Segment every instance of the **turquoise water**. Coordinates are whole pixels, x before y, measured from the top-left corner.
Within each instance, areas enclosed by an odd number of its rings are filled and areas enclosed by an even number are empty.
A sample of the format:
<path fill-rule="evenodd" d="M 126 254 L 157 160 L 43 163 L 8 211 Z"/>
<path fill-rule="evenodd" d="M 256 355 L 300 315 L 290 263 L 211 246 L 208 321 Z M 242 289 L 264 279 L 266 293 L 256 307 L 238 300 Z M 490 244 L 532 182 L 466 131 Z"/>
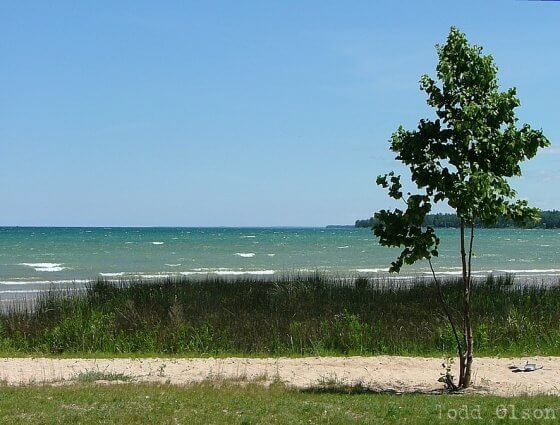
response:
<path fill-rule="evenodd" d="M 103 276 L 112 280 L 129 276 L 158 277 L 175 275 L 194 276 L 218 275 L 225 276 L 245 275 L 268 276 L 297 271 L 306 272 L 315 270 L 343 275 L 387 276 L 386 270 L 397 252 L 380 246 L 369 229 L 332 228 L 0 228 L 0 293 L 42 290 L 52 284 L 64 284 L 74 280 L 81 281 Z M 473 262 L 473 269 L 480 273 L 515 273 L 520 277 L 553 278 L 560 275 L 560 230 L 483 229 L 477 231 Z M 437 229 L 442 241 L 439 258 L 434 261 L 437 272 L 443 275 L 459 274 L 458 241 L 458 229 Z M 423 262 L 404 268 L 401 274 L 413 276 L 428 272 L 428 265 Z"/>

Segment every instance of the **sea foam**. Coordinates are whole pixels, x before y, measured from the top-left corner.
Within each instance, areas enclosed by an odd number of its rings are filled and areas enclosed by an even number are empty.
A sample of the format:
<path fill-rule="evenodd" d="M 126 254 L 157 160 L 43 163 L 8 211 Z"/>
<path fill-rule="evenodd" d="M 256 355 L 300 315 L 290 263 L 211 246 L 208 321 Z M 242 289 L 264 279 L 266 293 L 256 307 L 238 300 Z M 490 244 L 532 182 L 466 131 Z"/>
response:
<path fill-rule="evenodd" d="M 255 256 L 255 253 L 235 253 L 235 255 L 246 258 L 250 258 Z"/>

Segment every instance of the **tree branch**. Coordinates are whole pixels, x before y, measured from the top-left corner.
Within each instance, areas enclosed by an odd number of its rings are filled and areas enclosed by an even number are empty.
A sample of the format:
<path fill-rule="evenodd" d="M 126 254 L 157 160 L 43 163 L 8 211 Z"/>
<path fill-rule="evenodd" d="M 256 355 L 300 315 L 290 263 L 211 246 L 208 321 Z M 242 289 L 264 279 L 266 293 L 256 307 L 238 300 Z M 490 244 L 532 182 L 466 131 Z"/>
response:
<path fill-rule="evenodd" d="M 470 232 L 469 250 L 468 261 L 468 278 L 469 284 L 470 286 L 471 278 L 471 266 L 472 252 L 474 236 L 474 218 L 472 222 L 471 221 Z"/>

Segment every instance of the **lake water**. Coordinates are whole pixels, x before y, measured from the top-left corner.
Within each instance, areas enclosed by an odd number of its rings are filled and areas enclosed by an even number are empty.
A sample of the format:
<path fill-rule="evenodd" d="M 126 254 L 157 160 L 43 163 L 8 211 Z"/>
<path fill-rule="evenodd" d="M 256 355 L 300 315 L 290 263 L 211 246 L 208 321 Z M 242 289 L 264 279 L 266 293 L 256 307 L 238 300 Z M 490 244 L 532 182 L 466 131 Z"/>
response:
<path fill-rule="evenodd" d="M 379 246 L 371 230 L 348 228 L 24 228 L 0 227 L 0 295 L 32 293 L 75 281 L 81 282 L 99 277 L 117 279 L 126 277 L 205 276 L 274 276 L 282 273 L 319 271 L 345 276 L 367 275 L 373 277 L 388 277 L 386 270 L 398 251 Z M 560 276 L 560 230 L 483 229 L 477 230 L 472 267 L 479 275 L 489 273 L 516 273 L 521 280 L 525 278 L 550 280 Z M 436 229 L 442 241 L 439 258 L 433 261 L 439 275 L 459 275 L 458 229 Z M 400 275 L 417 276 L 429 272 L 427 262 L 422 262 L 411 266 L 405 266 Z"/>

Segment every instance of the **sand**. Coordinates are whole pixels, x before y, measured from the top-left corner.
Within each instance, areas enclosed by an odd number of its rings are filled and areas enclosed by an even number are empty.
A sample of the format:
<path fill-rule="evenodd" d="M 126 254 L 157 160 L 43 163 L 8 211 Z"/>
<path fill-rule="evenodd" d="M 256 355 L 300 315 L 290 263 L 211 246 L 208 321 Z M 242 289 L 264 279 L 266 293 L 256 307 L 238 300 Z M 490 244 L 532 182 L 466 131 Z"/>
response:
<path fill-rule="evenodd" d="M 279 379 L 290 387 L 305 388 L 328 382 L 349 385 L 360 383 L 374 390 L 401 392 L 441 392 L 442 384 L 437 381 L 442 371 L 442 359 L 436 358 L 385 356 L 370 357 L 317 357 L 295 358 L 165 358 L 65 359 L 43 358 L 5 358 L 0 360 L 0 379 L 9 385 L 42 384 L 61 384 L 73 382 L 80 373 L 91 371 L 126 374 L 135 382 L 167 383 L 179 385 L 186 385 L 209 380 L 217 381 L 228 380 L 239 382 L 257 382 L 265 384 Z M 530 394 L 547 394 L 560 395 L 560 357 L 528 357 L 524 358 L 476 358 L 474 365 L 474 392 L 507 396 Z M 513 373 L 507 366 L 514 365 L 524 365 L 527 360 L 543 366 L 542 370 L 526 373 Z"/>

